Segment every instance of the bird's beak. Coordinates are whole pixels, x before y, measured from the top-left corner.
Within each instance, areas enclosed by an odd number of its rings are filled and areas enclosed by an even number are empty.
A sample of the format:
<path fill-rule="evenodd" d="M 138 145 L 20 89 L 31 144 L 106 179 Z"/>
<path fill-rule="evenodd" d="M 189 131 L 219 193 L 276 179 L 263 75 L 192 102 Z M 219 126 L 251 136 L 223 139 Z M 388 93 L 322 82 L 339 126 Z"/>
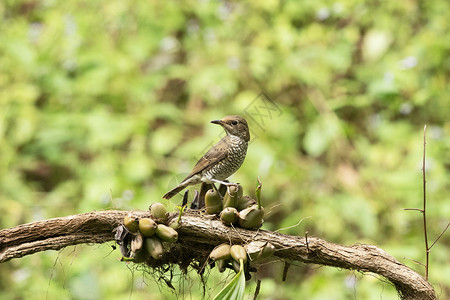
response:
<path fill-rule="evenodd" d="M 212 120 L 211 123 L 216 124 L 222 125 L 223 124 L 222 120 Z"/>

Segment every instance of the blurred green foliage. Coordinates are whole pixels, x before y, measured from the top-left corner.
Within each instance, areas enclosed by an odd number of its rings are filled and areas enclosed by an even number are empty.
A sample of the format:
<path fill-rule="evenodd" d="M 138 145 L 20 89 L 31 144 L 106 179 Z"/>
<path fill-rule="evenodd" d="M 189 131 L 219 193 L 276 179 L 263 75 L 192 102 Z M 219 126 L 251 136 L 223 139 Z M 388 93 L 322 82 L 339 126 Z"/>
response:
<path fill-rule="evenodd" d="M 448 15 L 450 2 L 438 0 L 420 1 L 278 1 L 61 1 L 7 0 L 0 4 L 0 227 L 5 228 L 32 221 L 102 209 L 146 209 L 188 172 L 207 147 L 219 139 L 222 129 L 207 122 L 229 114 L 240 114 L 248 119 L 253 138 L 246 161 L 232 179 L 243 184 L 251 195 L 258 175 L 263 183 L 263 202 L 270 213 L 263 228 L 274 230 L 289 227 L 282 233 L 302 235 L 306 232 L 340 244 L 369 243 L 377 245 L 422 274 L 424 269 L 406 258 L 424 261 L 421 215 L 402 208 L 422 206 L 422 126 L 428 125 L 427 163 L 429 235 L 431 241 L 442 231 L 450 217 L 450 101 L 450 27 Z M 176 295 L 142 270 L 117 262 L 118 253 L 106 245 L 70 247 L 58 253 L 51 251 L 9 261 L 0 268 L 2 299 L 173 299 Z M 282 265 L 272 263 L 256 276 L 263 278 L 260 299 L 396 299 L 394 288 L 381 280 L 348 271 L 302 265 L 290 268 L 287 282 L 281 283 Z M 431 256 L 430 280 L 443 300 L 450 297 L 449 233 L 434 246 Z M 201 297 L 200 279 L 191 273 L 190 280 L 176 279 L 177 293 L 197 299 Z M 228 280 L 212 271 L 209 275 L 207 295 L 214 295 Z M 172 209 L 181 197 L 176 197 L 171 203 Z M 253 293 L 252 281 L 246 293 Z"/>

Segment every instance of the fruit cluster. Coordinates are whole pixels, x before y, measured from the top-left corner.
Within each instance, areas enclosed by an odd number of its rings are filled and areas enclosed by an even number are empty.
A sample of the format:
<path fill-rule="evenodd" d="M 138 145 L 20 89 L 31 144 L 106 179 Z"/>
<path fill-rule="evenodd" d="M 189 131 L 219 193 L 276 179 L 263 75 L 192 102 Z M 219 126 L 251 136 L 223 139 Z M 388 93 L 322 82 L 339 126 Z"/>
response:
<path fill-rule="evenodd" d="M 261 227 L 264 215 L 264 209 L 261 205 L 260 195 L 261 191 L 261 184 L 260 181 L 256 191 L 257 201 L 248 196 L 243 196 L 243 187 L 239 184 L 231 185 L 225 190 L 223 198 L 221 195 L 222 185 L 218 190 L 212 189 L 208 190 L 205 196 L 205 200 L 206 212 L 209 214 L 220 214 L 220 220 L 226 225 L 230 226 L 231 224 L 238 225 L 243 228 L 252 229 Z"/>
<path fill-rule="evenodd" d="M 228 243 L 224 243 L 217 246 L 210 252 L 209 258 L 214 261 L 218 268 L 219 272 L 224 272 L 226 268 L 230 268 L 235 270 L 235 272 L 238 272 L 240 267 L 240 260 L 243 260 L 244 265 L 248 266 L 248 259 L 252 262 L 261 261 L 273 255 L 275 251 L 275 247 L 268 242 L 258 241 L 254 241 L 249 243 L 244 246 L 240 245 L 229 245 Z"/>
<path fill-rule="evenodd" d="M 180 218 L 171 221 L 170 224 L 167 224 L 168 214 L 164 205 L 160 203 L 154 203 L 149 207 L 151 216 L 150 218 L 139 218 L 133 217 L 131 213 L 124 217 L 123 224 L 126 229 L 131 235 L 130 249 L 131 251 L 129 256 L 133 259 L 143 252 L 147 252 L 153 259 L 161 259 L 164 253 L 164 248 L 162 242 L 175 243 L 178 239 L 178 233 L 176 230 L 180 225 Z"/>

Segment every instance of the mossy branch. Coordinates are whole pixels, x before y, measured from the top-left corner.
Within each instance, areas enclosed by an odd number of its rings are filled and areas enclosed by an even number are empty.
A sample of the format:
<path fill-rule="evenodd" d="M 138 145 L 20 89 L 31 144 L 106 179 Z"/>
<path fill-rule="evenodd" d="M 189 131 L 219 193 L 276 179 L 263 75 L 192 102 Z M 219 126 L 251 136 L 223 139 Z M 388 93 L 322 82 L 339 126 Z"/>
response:
<path fill-rule="evenodd" d="M 179 242 L 186 244 L 191 248 L 208 246 L 214 246 L 223 242 L 243 243 L 254 240 L 267 241 L 273 244 L 276 249 L 275 256 L 283 260 L 323 265 L 374 273 L 384 277 L 393 283 L 402 299 L 437 299 L 433 287 L 420 275 L 398 261 L 381 249 L 372 245 L 357 244 L 350 246 L 345 246 L 328 242 L 318 238 L 308 236 L 304 237 L 287 235 L 263 230 L 256 231 L 239 228 L 225 227 L 220 221 L 207 219 L 195 212 L 189 211 L 182 216 L 182 225 L 179 230 Z M 50 219 L 21 225 L 11 228 L 0 230 L 0 263 L 27 255 L 46 250 L 58 250 L 68 246 L 86 243 L 102 243 L 114 240 L 114 229 L 121 224 L 124 217 L 130 211 L 122 211 L 112 210 L 87 213 L 59 218 Z M 149 217 L 149 211 L 131 211 L 138 217 Z M 204 249 L 198 249 L 200 253 Z"/>

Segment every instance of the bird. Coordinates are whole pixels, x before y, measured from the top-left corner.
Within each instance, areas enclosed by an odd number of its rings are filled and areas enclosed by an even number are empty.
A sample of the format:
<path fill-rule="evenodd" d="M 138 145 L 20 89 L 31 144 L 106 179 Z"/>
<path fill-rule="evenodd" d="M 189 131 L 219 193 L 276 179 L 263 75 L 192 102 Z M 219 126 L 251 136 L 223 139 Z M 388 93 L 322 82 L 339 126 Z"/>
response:
<path fill-rule="evenodd" d="M 241 166 L 245 159 L 250 138 L 249 128 L 247 122 L 243 117 L 235 115 L 226 116 L 219 120 L 214 120 L 210 122 L 222 126 L 226 133 L 224 137 L 205 153 L 196 164 L 190 174 L 179 184 L 163 196 L 164 199 L 169 199 L 190 185 L 198 184 L 203 182 L 207 184 L 219 183 L 228 186 L 237 184 L 224 181 L 238 170 Z"/>

